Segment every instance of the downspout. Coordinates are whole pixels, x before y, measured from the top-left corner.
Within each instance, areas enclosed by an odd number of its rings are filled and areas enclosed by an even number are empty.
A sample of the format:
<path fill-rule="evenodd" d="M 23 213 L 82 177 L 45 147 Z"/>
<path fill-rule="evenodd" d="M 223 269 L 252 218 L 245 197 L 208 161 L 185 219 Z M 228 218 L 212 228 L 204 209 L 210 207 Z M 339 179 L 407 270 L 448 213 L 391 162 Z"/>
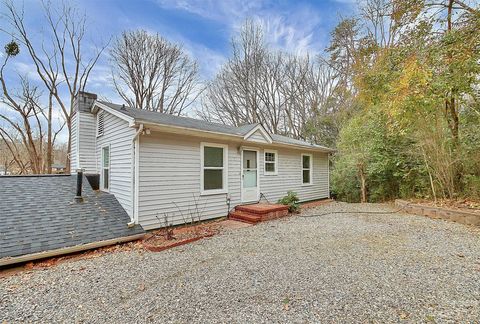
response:
<path fill-rule="evenodd" d="M 131 146 L 132 150 L 131 155 L 132 158 L 131 169 L 132 189 L 131 187 L 132 196 L 131 194 L 132 200 L 132 217 L 133 219 L 131 223 L 132 225 L 138 221 L 138 215 L 135 214 L 136 207 L 135 204 L 135 190 L 136 186 L 135 185 L 137 180 L 135 177 L 136 167 L 136 158 L 135 153 L 136 149 L 135 147 L 136 141 L 140 135 L 143 131 L 144 127 L 144 124 L 140 124 L 138 129 L 133 138 L 132 139 L 132 144 Z"/>

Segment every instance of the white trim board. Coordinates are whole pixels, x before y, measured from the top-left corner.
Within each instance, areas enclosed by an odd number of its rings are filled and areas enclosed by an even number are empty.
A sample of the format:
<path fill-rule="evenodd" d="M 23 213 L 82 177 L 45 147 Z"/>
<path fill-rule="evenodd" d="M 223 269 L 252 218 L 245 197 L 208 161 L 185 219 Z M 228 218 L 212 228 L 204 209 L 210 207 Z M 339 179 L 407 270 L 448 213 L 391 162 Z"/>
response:
<path fill-rule="evenodd" d="M 228 194 L 229 189 L 228 186 L 228 157 L 229 159 L 228 152 L 228 146 L 229 145 L 225 144 L 206 142 L 201 142 L 200 145 L 200 195 L 202 196 L 220 194 Z M 218 189 L 204 190 L 204 147 L 212 147 L 223 148 L 223 160 L 222 175 L 223 187 L 222 189 Z"/>
<path fill-rule="evenodd" d="M 248 138 L 252 136 L 256 131 L 260 131 L 260 132 L 265 139 L 269 144 L 273 144 L 273 140 L 270 135 L 261 124 L 260 124 L 256 126 L 246 134 L 245 133 L 244 140 L 248 140 Z"/>
<path fill-rule="evenodd" d="M 260 150 L 257 148 L 245 147 L 241 147 L 240 162 L 240 195 L 241 203 L 249 203 L 256 202 L 259 200 L 260 196 Z M 245 150 L 248 151 L 254 151 L 256 152 L 256 156 L 257 162 L 256 160 L 257 168 L 256 172 L 257 174 L 257 192 L 256 199 L 254 200 L 245 200 L 244 197 L 244 193 L 243 189 L 244 184 L 243 169 L 243 153 Z"/>

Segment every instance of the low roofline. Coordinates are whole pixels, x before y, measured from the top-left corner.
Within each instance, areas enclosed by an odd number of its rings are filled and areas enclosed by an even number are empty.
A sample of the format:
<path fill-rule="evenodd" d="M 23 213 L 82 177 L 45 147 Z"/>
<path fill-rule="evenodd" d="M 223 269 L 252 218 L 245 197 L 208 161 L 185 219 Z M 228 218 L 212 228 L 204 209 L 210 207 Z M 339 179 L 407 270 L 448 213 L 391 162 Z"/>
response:
<path fill-rule="evenodd" d="M 288 147 L 322 152 L 327 153 L 334 153 L 336 150 L 321 146 L 312 144 L 311 145 L 305 144 L 306 145 L 275 141 L 262 125 L 260 124 L 254 127 L 244 135 L 238 134 L 228 134 L 228 133 L 212 131 L 180 126 L 154 122 L 140 119 L 136 119 L 116 109 L 114 109 L 96 100 L 93 104 L 91 109 L 92 113 L 96 113 L 100 109 L 104 110 L 128 122 L 130 127 L 134 127 L 137 128 L 141 124 L 151 128 L 157 129 L 159 131 L 168 131 L 172 132 L 175 130 L 183 130 L 189 133 L 210 134 L 214 136 L 239 140 L 247 140 L 255 131 L 259 130 L 267 137 L 268 145 L 283 147 Z"/>

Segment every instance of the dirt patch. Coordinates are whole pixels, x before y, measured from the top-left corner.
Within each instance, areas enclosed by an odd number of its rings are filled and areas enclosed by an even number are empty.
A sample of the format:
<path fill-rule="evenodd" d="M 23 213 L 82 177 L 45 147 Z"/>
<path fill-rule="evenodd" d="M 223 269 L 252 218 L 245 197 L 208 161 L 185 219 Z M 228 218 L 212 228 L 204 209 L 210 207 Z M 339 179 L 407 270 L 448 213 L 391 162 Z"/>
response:
<path fill-rule="evenodd" d="M 193 242 L 203 238 L 212 236 L 219 233 L 224 230 L 234 230 L 250 226 L 252 225 L 230 220 L 223 220 L 221 219 L 193 225 L 184 225 L 173 228 L 173 238 L 167 239 L 162 232 L 162 229 L 156 230 L 149 233 L 141 240 L 117 244 L 76 253 L 55 257 L 37 260 L 14 266 L 0 269 L 0 279 L 26 271 L 40 270 L 56 266 L 64 262 L 89 259 L 97 258 L 111 253 L 136 251 L 140 253 L 145 252 L 145 250 L 154 251 L 160 251 L 177 246 Z"/>
<path fill-rule="evenodd" d="M 164 228 L 151 232 L 143 241 L 143 246 L 148 250 L 154 252 L 159 252 L 169 248 L 193 242 L 203 238 L 212 236 L 218 233 L 222 227 L 221 222 L 214 222 L 210 223 L 186 226 L 174 228 Z"/>
<path fill-rule="evenodd" d="M 92 259 L 100 257 L 109 254 L 119 252 L 128 252 L 136 250 L 144 251 L 141 239 L 136 241 L 133 241 L 124 243 L 120 243 L 113 245 L 75 253 L 54 257 L 32 261 L 22 264 L 0 269 L 0 278 L 11 276 L 23 271 L 40 270 L 48 268 L 70 261 Z"/>

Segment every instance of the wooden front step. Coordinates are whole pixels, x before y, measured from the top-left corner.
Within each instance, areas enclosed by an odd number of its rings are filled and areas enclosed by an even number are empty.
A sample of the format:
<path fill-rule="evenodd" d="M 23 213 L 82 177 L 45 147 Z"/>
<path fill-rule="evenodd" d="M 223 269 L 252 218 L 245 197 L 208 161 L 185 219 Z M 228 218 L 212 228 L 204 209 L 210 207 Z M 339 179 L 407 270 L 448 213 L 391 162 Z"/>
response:
<path fill-rule="evenodd" d="M 234 210 L 236 211 L 231 212 L 229 216 L 230 219 L 232 219 L 251 224 L 255 224 L 261 221 L 261 217 L 257 215 L 247 213 L 240 211 Z"/>
<path fill-rule="evenodd" d="M 234 211 L 230 214 L 230 218 L 233 219 L 253 224 L 255 224 L 259 222 L 277 218 L 287 216 L 288 214 L 288 206 L 276 204 L 254 204 L 252 205 L 244 205 L 236 206 Z"/>

